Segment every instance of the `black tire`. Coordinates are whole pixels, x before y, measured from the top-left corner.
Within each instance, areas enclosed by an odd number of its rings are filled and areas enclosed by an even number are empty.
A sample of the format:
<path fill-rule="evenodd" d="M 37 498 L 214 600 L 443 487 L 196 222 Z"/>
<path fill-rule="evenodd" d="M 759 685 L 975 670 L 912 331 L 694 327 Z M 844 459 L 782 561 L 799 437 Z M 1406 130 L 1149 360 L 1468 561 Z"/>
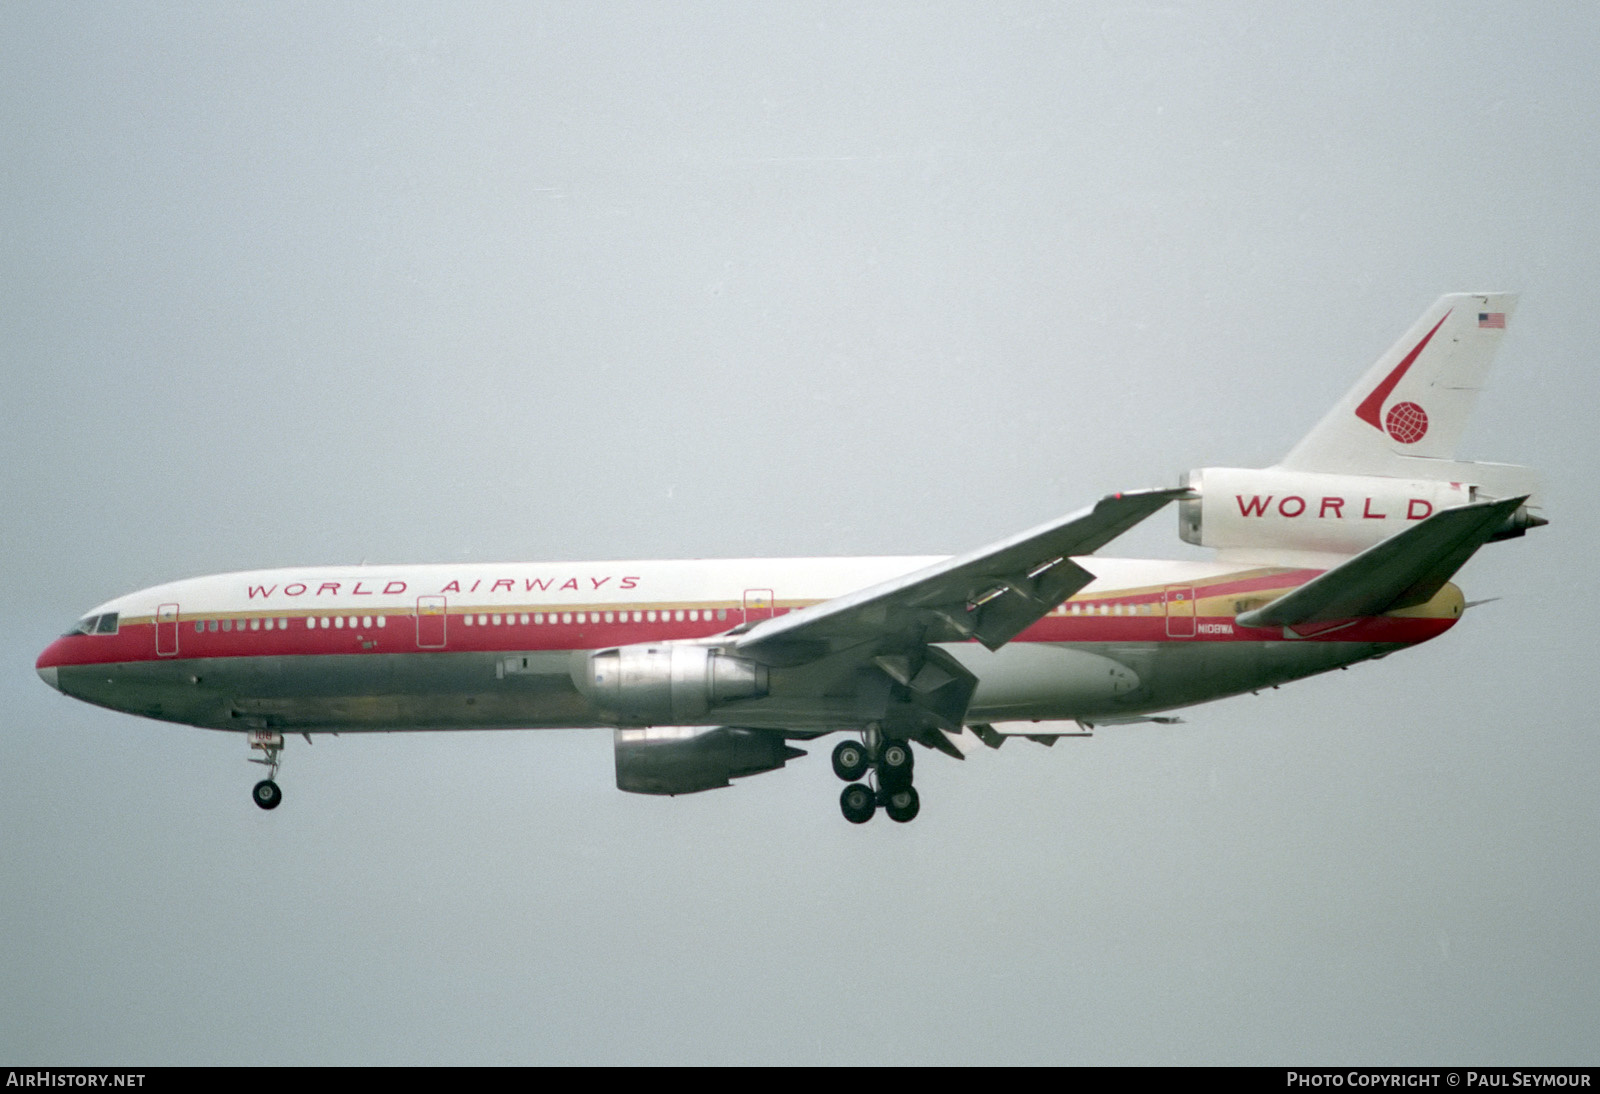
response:
<path fill-rule="evenodd" d="M 838 744 L 833 751 L 832 760 L 834 773 L 844 782 L 855 782 L 861 779 L 869 767 L 869 760 L 865 747 L 858 742 L 847 740 Z"/>
<path fill-rule="evenodd" d="M 255 803 L 263 810 L 274 810 L 282 801 L 282 791 L 275 782 L 269 779 L 257 783 L 253 789 L 252 796 Z"/>
<path fill-rule="evenodd" d="M 920 811 L 920 799 L 916 790 L 911 786 L 888 792 L 884 810 L 890 819 L 898 823 L 906 823 L 914 819 Z"/>
<path fill-rule="evenodd" d="M 876 795 L 869 786 L 859 783 L 853 783 L 842 790 L 840 801 L 840 809 L 846 820 L 853 824 L 863 824 L 872 819 L 876 809 Z"/>
<path fill-rule="evenodd" d="M 897 788 L 910 786 L 914 764 L 914 756 L 909 742 L 897 740 L 890 740 L 883 743 L 879 750 L 878 771 L 880 785 L 886 788 Z"/>

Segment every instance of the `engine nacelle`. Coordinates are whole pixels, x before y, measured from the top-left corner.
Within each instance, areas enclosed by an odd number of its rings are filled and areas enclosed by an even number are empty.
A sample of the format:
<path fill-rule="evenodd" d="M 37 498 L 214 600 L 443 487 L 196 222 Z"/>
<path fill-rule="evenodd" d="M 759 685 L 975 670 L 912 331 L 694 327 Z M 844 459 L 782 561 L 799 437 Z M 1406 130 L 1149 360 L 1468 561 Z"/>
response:
<path fill-rule="evenodd" d="M 1382 541 L 1441 510 L 1480 500 L 1477 486 L 1472 483 L 1331 474 L 1265 469 L 1208 468 L 1189 472 L 1182 482 L 1198 495 L 1179 502 L 1180 537 L 1191 544 L 1217 548 L 1269 548 L 1352 554 Z M 1527 514 L 1523 507 L 1511 521 L 1543 523 Z"/>
<path fill-rule="evenodd" d="M 649 724 L 683 724 L 704 717 L 713 706 L 737 700 L 759 698 L 768 693 L 768 670 L 764 665 L 701 645 L 672 643 L 646 644 L 608 649 L 584 655 L 574 672 L 574 683 L 593 703 L 625 720 Z"/>
<path fill-rule="evenodd" d="M 782 768 L 789 759 L 805 755 L 805 751 L 789 746 L 781 733 L 775 731 L 720 727 L 657 726 L 646 729 L 615 729 L 614 742 L 617 788 L 639 794 L 673 795 L 729 786 L 730 779 Z"/>

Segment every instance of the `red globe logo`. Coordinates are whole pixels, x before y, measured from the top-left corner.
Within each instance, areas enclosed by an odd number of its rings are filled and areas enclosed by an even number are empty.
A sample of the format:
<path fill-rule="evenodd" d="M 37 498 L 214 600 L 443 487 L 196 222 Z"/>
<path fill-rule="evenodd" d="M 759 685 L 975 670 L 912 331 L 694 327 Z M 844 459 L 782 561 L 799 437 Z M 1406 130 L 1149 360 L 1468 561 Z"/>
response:
<path fill-rule="evenodd" d="M 1429 419 L 1424 409 L 1414 402 L 1402 402 L 1396 404 L 1389 409 L 1385 417 L 1385 429 L 1391 437 L 1403 444 L 1414 444 L 1426 435 Z"/>

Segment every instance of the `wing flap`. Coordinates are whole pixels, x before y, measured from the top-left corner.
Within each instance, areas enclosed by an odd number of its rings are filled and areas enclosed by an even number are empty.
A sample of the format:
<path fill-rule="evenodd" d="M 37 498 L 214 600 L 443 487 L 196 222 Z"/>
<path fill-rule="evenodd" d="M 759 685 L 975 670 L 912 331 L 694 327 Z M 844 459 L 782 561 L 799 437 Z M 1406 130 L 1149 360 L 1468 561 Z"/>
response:
<path fill-rule="evenodd" d="M 1494 536 L 1526 500 L 1525 496 L 1498 501 L 1477 503 L 1438 512 L 1418 524 L 1370 548 L 1260 608 L 1238 615 L 1236 622 L 1243 627 L 1276 627 L 1328 622 L 1371 616 L 1424 603 L 1433 597 L 1478 548 Z"/>

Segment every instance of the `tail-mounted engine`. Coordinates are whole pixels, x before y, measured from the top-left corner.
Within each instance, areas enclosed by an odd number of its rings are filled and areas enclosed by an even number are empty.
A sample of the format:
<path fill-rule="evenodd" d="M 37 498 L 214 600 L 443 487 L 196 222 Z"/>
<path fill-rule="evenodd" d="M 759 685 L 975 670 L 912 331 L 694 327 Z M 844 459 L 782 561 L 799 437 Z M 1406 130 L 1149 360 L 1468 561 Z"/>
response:
<path fill-rule="evenodd" d="M 1330 474 L 1269 469 L 1208 468 L 1189 472 L 1182 481 L 1194 494 L 1179 503 L 1180 538 L 1192 544 L 1216 548 L 1265 548 L 1353 554 L 1382 541 L 1441 510 L 1505 495 L 1499 491 L 1480 495 L 1480 487 L 1470 481 L 1444 481 Z M 1494 538 L 1511 538 L 1545 522 L 1524 506 L 1518 509 Z M 1493 469 L 1497 478 L 1526 469 L 1439 461 L 1453 471 L 1469 473 L 1475 468 Z"/>
<path fill-rule="evenodd" d="M 768 691 L 768 670 L 764 665 L 701 645 L 669 643 L 648 643 L 581 654 L 573 676 L 579 690 L 597 706 L 616 715 L 619 721 L 643 724 L 687 724 L 704 717 L 713 707 L 732 701 L 764 697 Z"/>

